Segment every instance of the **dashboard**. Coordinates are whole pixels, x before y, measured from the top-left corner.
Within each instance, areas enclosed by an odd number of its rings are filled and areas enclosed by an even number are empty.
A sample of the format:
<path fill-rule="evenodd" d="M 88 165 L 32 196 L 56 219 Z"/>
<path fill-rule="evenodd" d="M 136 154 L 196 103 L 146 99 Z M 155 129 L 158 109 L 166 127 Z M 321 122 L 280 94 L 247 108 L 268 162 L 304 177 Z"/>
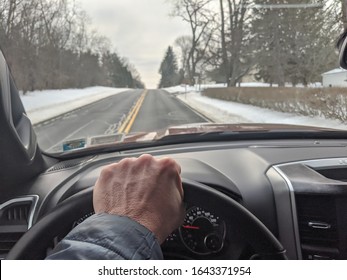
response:
<path fill-rule="evenodd" d="M 61 161 L 46 157 L 48 169 L 26 185 L 23 192 L 9 190 L 0 202 L 0 233 L 1 257 L 5 258 L 8 252 L 21 236 L 33 225 L 62 202 L 75 194 L 93 186 L 103 166 L 126 157 L 136 157 L 144 153 L 148 153 L 158 157 L 168 156 L 174 158 L 182 167 L 182 178 L 204 184 L 226 195 L 247 209 L 262 222 L 283 245 L 289 259 L 347 259 L 347 140 L 303 139 L 301 140 L 264 140 L 198 143 L 171 145 L 88 156 Z M 187 205 L 186 217 L 183 225 L 169 236 L 162 246 L 164 257 L 168 259 L 247 259 L 255 257 L 253 249 L 238 229 L 238 219 L 226 220 L 205 205 Z M 86 208 L 86 213 L 76 220 L 75 224 L 83 221 L 90 213 Z M 228 216 L 230 209 L 224 209 L 224 216 Z M 71 224 L 65 227 L 70 229 L 75 225 Z"/>

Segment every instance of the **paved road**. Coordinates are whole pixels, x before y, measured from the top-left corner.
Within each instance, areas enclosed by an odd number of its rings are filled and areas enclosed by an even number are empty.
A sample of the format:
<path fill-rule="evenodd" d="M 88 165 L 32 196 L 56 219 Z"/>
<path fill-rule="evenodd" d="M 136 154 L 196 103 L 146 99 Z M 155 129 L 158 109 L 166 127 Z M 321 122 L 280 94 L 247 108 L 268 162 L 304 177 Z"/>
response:
<path fill-rule="evenodd" d="M 84 138 L 84 137 L 117 133 L 121 119 L 128 115 L 132 108 L 137 102 L 144 90 L 133 90 L 120 93 L 63 115 L 39 125 L 35 127 L 39 142 L 41 148 L 50 152 L 58 151 L 62 149 L 62 142 L 72 139 Z M 148 90 L 143 101 L 130 128 L 130 132 L 148 132 L 163 129 L 169 126 L 189 123 L 206 122 L 204 118 L 198 115 L 173 96 L 162 90 Z"/>
<path fill-rule="evenodd" d="M 198 123 L 205 122 L 207 120 L 198 115 L 190 109 L 175 97 L 162 90 L 149 90 L 132 127 L 130 132 L 143 132 L 154 131 L 167 128 L 169 126 L 185 124 L 190 123 Z"/>
<path fill-rule="evenodd" d="M 38 136 L 40 147 L 44 150 L 51 152 L 58 151 L 62 148 L 61 143 L 69 139 L 76 139 L 90 136 L 117 133 L 117 125 L 121 118 L 128 113 L 130 109 L 142 93 L 142 90 L 134 90 L 117 94 L 68 113 L 35 127 L 35 131 Z"/>

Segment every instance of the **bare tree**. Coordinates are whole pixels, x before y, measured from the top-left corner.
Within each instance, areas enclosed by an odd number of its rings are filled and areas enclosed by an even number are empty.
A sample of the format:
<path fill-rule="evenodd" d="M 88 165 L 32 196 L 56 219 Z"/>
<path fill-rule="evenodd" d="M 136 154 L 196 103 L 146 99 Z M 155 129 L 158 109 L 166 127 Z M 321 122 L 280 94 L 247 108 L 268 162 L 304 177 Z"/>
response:
<path fill-rule="evenodd" d="M 17 15 L 19 12 L 20 6 L 23 1 L 17 0 L 8 0 L 10 1 L 5 1 L 5 5 L 7 6 L 7 14 L 6 19 L 5 32 L 8 37 L 11 37 L 12 33 L 13 28 L 14 29 L 16 21 Z"/>
<path fill-rule="evenodd" d="M 80 87 L 96 85 L 110 85 L 117 86 L 120 79 L 123 86 L 141 86 L 140 76 L 136 73 L 135 78 L 125 63 L 118 59 L 117 63 L 112 63 L 118 67 L 108 66 L 107 60 L 102 58 L 112 47 L 109 39 L 89 30 L 90 21 L 86 13 L 76 5 L 75 1 L 61 0 L 0 0 L 0 44 L 6 55 L 9 64 L 18 86 L 24 92 L 37 89 Z M 119 76 L 119 80 L 111 82 L 108 75 L 102 76 L 103 73 L 108 73 L 108 69 L 114 77 Z M 110 60 L 118 56 L 114 53 Z"/>
<path fill-rule="evenodd" d="M 183 57 L 187 62 L 183 65 L 187 68 L 188 76 L 191 80 L 196 74 L 197 68 L 205 70 L 210 69 L 214 72 L 219 72 L 224 78 L 224 82 L 231 86 L 235 86 L 249 71 L 251 67 L 251 60 L 248 58 L 251 51 L 245 49 L 250 47 L 250 25 L 251 19 L 249 10 L 247 9 L 248 5 L 252 3 L 252 0 L 219 0 L 218 2 L 209 0 L 175 0 L 175 4 L 174 15 L 179 16 L 191 26 L 191 46 L 186 59 L 184 55 Z M 184 49 L 188 44 L 181 39 L 179 43 L 182 55 L 186 53 L 186 49 Z M 219 30 L 219 37 L 217 34 L 216 30 Z M 248 51 L 248 56 L 244 55 Z"/>
<path fill-rule="evenodd" d="M 347 0 L 341 0 L 341 7 L 342 15 L 341 19 L 345 30 L 347 30 Z"/>
<path fill-rule="evenodd" d="M 191 72 L 190 62 L 189 58 L 189 54 L 192 47 L 192 40 L 191 36 L 180 36 L 175 40 L 175 44 L 178 48 L 179 46 L 180 54 L 180 68 L 184 71 L 182 72 L 187 73 Z"/>
<path fill-rule="evenodd" d="M 215 30 L 215 25 L 214 27 L 216 13 L 208 6 L 214 1 L 208 0 L 174 0 L 174 8 L 172 15 L 180 17 L 190 25 L 191 33 L 191 46 L 188 54 L 187 65 L 187 74 L 191 84 L 195 83 L 194 82 L 194 78 L 197 74 L 197 68 L 198 64 L 202 62 L 204 58 L 213 35 L 213 33 Z"/>
<path fill-rule="evenodd" d="M 230 86 L 234 86 L 241 80 L 243 76 L 247 74 L 252 66 L 249 59 L 244 54 L 246 51 L 249 57 L 251 50 L 247 49 L 250 45 L 249 43 L 251 38 L 249 35 L 250 31 L 251 15 L 247 8 L 253 2 L 250 0 L 219 0 L 220 8 L 220 17 L 221 21 L 220 26 L 220 35 L 221 37 L 220 42 L 221 46 L 222 68 L 225 78 L 225 82 Z M 225 8 L 224 3 L 226 3 L 227 8 Z"/>

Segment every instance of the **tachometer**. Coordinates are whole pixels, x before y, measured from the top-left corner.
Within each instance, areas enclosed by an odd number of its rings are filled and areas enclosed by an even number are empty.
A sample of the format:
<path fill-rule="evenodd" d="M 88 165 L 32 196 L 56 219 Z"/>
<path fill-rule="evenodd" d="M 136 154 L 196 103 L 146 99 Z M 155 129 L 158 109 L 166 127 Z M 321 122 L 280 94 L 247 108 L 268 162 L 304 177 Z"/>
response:
<path fill-rule="evenodd" d="M 205 255 L 219 252 L 223 248 L 226 230 L 225 222 L 215 215 L 210 212 L 206 211 L 200 207 L 191 207 L 187 212 L 186 217 L 183 225 L 179 229 L 180 236 L 183 243 L 191 252 L 201 255 Z"/>

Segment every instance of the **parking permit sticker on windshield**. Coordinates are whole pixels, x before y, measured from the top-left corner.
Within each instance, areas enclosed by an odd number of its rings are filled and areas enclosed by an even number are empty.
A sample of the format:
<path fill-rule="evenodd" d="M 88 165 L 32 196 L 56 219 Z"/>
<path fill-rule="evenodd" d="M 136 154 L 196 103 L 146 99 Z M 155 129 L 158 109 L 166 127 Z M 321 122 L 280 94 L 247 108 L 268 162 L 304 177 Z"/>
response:
<path fill-rule="evenodd" d="M 77 139 L 75 140 L 71 140 L 63 143 L 63 151 L 75 150 L 76 149 L 85 148 L 86 146 L 86 139 Z"/>

